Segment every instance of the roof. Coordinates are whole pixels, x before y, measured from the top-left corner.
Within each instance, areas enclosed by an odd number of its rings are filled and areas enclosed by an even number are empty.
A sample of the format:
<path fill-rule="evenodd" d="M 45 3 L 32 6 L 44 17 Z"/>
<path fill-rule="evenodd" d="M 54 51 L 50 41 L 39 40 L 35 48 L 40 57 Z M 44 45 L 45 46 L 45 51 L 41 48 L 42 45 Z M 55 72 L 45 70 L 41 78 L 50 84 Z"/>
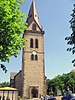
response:
<path fill-rule="evenodd" d="M 37 23 L 41 30 L 42 28 L 40 24 L 39 19 L 36 8 L 34 0 L 32 0 L 32 2 L 29 12 L 27 21 L 28 25 L 32 22 L 31 21 L 32 19 L 33 20 Z M 30 17 L 31 19 L 30 21 Z"/>
<path fill-rule="evenodd" d="M 70 72 L 75 72 L 75 69 L 74 69 Z"/>
<path fill-rule="evenodd" d="M 7 90 L 12 91 L 17 91 L 17 89 L 16 88 L 6 87 L 2 87 L 4 88 L 0 88 L 0 91 L 4 90 L 9 91 Z"/>
<path fill-rule="evenodd" d="M 10 79 L 14 79 L 14 76 L 18 73 L 16 72 L 11 72 L 10 75 Z"/>
<path fill-rule="evenodd" d="M 22 74 L 22 70 L 20 70 L 14 77 L 15 80 L 15 76 L 16 77 L 20 74 Z"/>

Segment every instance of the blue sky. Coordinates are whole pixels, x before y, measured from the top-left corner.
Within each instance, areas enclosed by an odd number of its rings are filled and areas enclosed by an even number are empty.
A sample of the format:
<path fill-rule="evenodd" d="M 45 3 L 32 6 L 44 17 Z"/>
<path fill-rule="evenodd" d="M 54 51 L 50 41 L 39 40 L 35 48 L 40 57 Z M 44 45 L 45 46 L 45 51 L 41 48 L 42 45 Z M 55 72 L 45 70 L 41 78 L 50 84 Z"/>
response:
<path fill-rule="evenodd" d="M 70 46 L 66 44 L 65 37 L 70 35 L 71 33 L 70 24 L 69 22 L 71 18 L 70 14 L 71 14 L 73 9 L 73 5 L 75 2 L 75 0 L 35 0 L 37 10 L 39 17 L 40 22 L 43 27 L 43 29 L 45 32 L 44 38 L 44 42 L 45 46 L 44 44 L 45 60 L 45 73 L 47 77 L 47 78 L 51 79 L 58 75 L 62 75 L 64 73 L 68 73 L 73 69 L 75 68 L 73 67 L 71 62 L 74 57 L 75 56 L 70 53 L 72 52 L 67 52 L 66 49 Z M 7 81 L 11 80 L 10 79 L 10 72 L 14 72 L 14 71 L 16 72 L 20 70 L 21 70 L 22 64 L 22 54 L 20 54 L 17 58 L 11 57 L 10 63 L 4 63 L 6 66 L 8 70 L 9 71 L 5 74 L 0 68 L 0 82 Z M 21 6 L 21 10 L 25 13 L 28 14 L 28 13 L 31 3 L 32 0 L 26 0 L 26 4 Z"/>

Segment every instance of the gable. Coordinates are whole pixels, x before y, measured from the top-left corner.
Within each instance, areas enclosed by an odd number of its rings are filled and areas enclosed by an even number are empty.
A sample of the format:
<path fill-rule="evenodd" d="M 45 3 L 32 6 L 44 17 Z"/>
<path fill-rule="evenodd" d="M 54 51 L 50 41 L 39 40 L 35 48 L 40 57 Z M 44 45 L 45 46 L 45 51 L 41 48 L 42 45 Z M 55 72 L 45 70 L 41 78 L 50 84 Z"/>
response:
<path fill-rule="evenodd" d="M 36 22 L 36 21 L 33 20 L 29 26 L 28 25 L 28 30 L 33 30 L 33 24 L 37 25 L 36 26 L 36 31 L 42 31 L 42 30 L 38 25 Z"/>

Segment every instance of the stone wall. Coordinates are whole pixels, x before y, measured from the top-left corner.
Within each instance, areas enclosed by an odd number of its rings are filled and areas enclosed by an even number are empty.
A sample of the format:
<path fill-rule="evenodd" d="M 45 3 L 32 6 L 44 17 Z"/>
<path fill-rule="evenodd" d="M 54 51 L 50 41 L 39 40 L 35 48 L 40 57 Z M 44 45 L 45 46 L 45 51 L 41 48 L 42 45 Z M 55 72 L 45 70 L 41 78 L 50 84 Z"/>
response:
<path fill-rule="evenodd" d="M 45 79 L 44 81 L 45 77 L 45 73 L 44 70 L 45 72 L 44 63 L 44 38 L 43 34 L 32 33 L 28 34 L 30 33 L 25 33 L 24 37 L 28 40 L 27 41 L 25 44 L 26 48 L 24 49 L 23 50 L 23 65 L 22 69 L 23 73 L 23 96 L 27 96 L 27 94 L 30 99 L 31 95 L 31 87 L 38 87 L 38 98 L 40 94 L 44 95 L 44 91 Z M 31 57 L 32 54 L 35 54 L 33 55 L 37 54 L 38 58 L 38 59 L 37 61 L 33 60 L 32 62 Z M 33 43 L 34 47 L 33 45 L 33 48 L 30 48 L 30 39 L 32 38 L 34 42 Z M 35 48 L 35 39 L 38 39 L 38 48 Z"/>
<path fill-rule="evenodd" d="M 22 96 L 22 71 L 19 72 L 19 74 L 18 72 L 14 78 L 15 87 L 18 91 L 18 95 Z"/>

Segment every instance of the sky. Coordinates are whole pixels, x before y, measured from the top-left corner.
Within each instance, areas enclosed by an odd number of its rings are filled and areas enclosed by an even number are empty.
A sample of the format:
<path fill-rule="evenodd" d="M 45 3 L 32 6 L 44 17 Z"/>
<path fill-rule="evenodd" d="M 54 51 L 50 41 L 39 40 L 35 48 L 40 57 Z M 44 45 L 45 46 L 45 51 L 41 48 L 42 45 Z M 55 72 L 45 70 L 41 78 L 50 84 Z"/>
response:
<path fill-rule="evenodd" d="M 70 24 L 69 22 L 71 18 L 71 16 L 70 16 L 72 12 L 73 8 L 73 4 L 75 3 L 75 0 L 34 0 L 36 5 L 36 7 L 38 14 L 41 25 L 42 26 L 44 31 L 45 31 L 44 38 L 44 44 L 45 60 L 45 74 L 49 80 L 50 79 L 51 79 L 58 75 L 62 75 L 64 72 L 64 74 L 68 73 L 73 69 L 75 68 L 73 67 L 71 62 L 74 58 L 74 55 L 71 54 L 71 52 L 67 52 L 67 48 L 71 46 L 67 45 L 67 41 L 65 41 L 65 37 L 69 36 L 71 33 L 72 32 L 70 28 Z M 22 50 L 20 54 L 17 58 L 11 57 L 10 63 L 4 62 L 6 63 L 2 62 L 7 68 L 8 72 L 6 73 L 3 72 L 1 68 L 0 71 L 0 82 L 10 81 L 10 72 L 19 72 L 21 70 L 22 64 Z M 21 8 L 20 8 L 24 13 L 28 14 L 28 10 L 29 11 L 32 0 L 25 0 L 26 2 L 26 4 L 21 6 Z"/>

